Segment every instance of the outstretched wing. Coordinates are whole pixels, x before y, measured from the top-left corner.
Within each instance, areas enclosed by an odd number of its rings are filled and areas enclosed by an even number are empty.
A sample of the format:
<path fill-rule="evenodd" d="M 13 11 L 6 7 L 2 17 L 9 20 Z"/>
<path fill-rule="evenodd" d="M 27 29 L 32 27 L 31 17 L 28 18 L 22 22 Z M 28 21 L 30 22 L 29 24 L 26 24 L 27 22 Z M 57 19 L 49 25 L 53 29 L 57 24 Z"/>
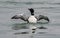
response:
<path fill-rule="evenodd" d="M 36 17 L 38 21 L 42 19 L 47 20 L 49 23 L 49 18 L 47 16 L 39 15 L 40 16 L 36 16 Z"/>
<path fill-rule="evenodd" d="M 25 16 L 27 15 L 23 15 L 19 14 L 14 16 L 10 19 L 20 19 L 26 21 L 28 20 L 28 17 Z"/>

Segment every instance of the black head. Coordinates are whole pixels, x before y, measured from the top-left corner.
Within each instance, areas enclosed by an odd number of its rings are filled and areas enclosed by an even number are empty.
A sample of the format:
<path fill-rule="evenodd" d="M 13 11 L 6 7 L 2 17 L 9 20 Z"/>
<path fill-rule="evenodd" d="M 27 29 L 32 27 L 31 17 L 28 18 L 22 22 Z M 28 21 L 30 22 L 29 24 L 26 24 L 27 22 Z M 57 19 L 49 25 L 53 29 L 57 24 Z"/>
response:
<path fill-rule="evenodd" d="M 29 8 L 31 9 L 27 9 L 31 12 L 31 15 L 34 15 L 34 9 L 33 8 Z"/>

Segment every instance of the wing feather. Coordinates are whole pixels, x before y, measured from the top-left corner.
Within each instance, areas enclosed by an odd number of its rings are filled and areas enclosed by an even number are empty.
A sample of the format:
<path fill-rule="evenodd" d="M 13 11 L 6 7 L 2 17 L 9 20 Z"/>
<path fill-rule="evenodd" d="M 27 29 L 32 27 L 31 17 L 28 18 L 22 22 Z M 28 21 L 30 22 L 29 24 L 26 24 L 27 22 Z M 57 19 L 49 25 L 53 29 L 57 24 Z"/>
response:
<path fill-rule="evenodd" d="M 42 19 L 47 20 L 49 23 L 49 18 L 47 16 L 39 15 L 40 16 L 36 16 L 36 17 L 38 21 Z"/>
<path fill-rule="evenodd" d="M 29 18 L 24 15 L 22 15 L 18 14 L 20 15 L 16 15 L 11 18 L 12 19 L 20 19 L 25 21 L 29 20 L 27 19 Z"/>

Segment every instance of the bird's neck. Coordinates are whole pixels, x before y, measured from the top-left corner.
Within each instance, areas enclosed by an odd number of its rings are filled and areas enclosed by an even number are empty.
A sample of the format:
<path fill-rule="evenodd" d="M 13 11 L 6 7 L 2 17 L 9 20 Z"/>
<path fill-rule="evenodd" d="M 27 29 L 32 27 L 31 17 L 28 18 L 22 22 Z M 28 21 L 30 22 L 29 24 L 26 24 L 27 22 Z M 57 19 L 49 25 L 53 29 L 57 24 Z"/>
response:
<path fill-rule="evenodd" d="M 34 16 L 34 12 L 31 12 L 31 15 Z"/>

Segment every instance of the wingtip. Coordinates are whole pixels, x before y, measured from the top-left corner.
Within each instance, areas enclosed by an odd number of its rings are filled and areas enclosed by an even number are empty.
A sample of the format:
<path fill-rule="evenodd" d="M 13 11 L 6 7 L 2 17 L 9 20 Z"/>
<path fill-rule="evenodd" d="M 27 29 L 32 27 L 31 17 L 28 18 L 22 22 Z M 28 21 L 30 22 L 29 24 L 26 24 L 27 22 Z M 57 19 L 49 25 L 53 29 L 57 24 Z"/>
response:
<path fill-rule="evenodd" d="M 48 23 L 50 21 L 48 17 L 47 19 Z"/>
<path fill-rule="evenodd" d="M 10 18 L 12 19 L 18 19 L 18 17 L 17 16 L 13 16 L 13 17 Z"/>
<path fill-rule="evenodd" d="M 14 19 L 16 17 L 11 17 L 11 19 Z"/>

